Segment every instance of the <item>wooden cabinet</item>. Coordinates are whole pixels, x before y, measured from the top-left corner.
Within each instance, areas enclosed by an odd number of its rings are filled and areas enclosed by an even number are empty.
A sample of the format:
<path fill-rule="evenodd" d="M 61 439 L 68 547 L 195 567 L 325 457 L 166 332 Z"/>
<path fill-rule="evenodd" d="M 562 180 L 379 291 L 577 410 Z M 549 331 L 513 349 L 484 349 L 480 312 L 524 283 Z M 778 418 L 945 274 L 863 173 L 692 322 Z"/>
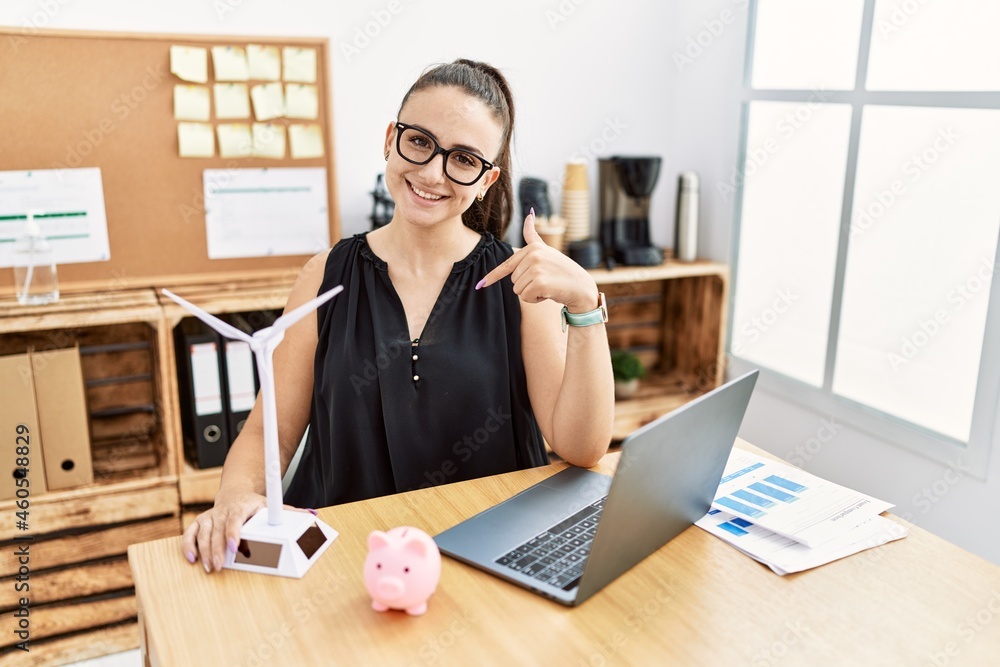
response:
<path fill-rule="evenodd" d="M 220 469 L 196 470 L 184 460 L 173 336 L 174 326 L 188 314 L 151 287 L 94 294 L 68 294 L 50 306 L 24 308 L 7 299 L 0 307 L 0 356 L 32 352 L 44 356 L 46 351 L 79 346 L 86 394 L 94 483 L 71 489 L 29 495 L 26 531 L 16 526 L 17 499 L 0 500 L 0 585 L 6 593 L 0 597 L 0 611 L 5 631 L 0 639 L 0 665 L 56 665 L 138 647 L 134 590 L 126 555 L 127 545 L 181 534 L 185 510 L 211 503 L 218 486 Z M 282 309 L 297 271 L 280 270 L 269 276 L 233 283 L 171 285 L 167 286 L 207 310 L 218 313 Z M 16 649 L 11 624 L 21 595 L 30 599 L 30 654 Z M 21 564 L 15 551 L 26 543 L 29 547 L 29 591 L 14 595 Z M 13 446 L 15 434 L 0 434 L 2 446 Z M 28 481 L 44 472 L 32 466 Z"/>
<path fill-rule="evenodd" d="M 180 534 L 196 513 L 212 503 L 219 484 L 220 468 L 198 470 L 184 459 L 172 329 L 188 314 L 153 287 L 94 294 L 69 294 L 52 306 L 24 308 L 6 300 L 0 313 L 0 355 L 80 346 L 87 396 L 95 480 L 93 485 L 30 496 L 29 531 L 15 528 L 15 500 L 0 501 L 0 586 L 11 592 L 19 565 L 14 554 L 15 538 L 30 535 L 31 665 L 54 665 L 138 646 L 134 591 L 125 554 L 129 544 Z M 698 262 L 592 272 L 608 299 L 610 345 L 635 351 L 651 369 L 636 398 L 616 403 L 615 438 L 619 440 L 639 426 L 721 383 L 728 273 L 725 265 Z M 297 272 L 284 269 L 267 276 L 230 283 L 164 285 L 212 313 L 268 311 L 282 309 Z M 0 642 L 0 666 L 25 664 L 22 652 L 13 649 L 15 636 L 7 632 Z M 9 620 L 15 604 L 12 595 L 3 595 L 0 613 Z"/>
<path fill-rule="evenodd" d="M 625 267 L 612 270 L 594 270 L 590 272 L 606 296 L 609 313 L 608 332 L 611 349 L 627 349 L 637 354 L 649 370 L 636 397 L 617 401 L 613 440 L 618 442 L 634 430 L 722 383 L 724 376 L 724 345 L 729 273 L 726 265 L 707 261 L 685 263 L 669 261 L 657 267 Z"/>
<path fill-rule="evenodd" d="M 25 308 L 6 300 L 0 313 L 0 355 L 19 354 L 30 350 L 44 358 L 47 351 L 79 345 L 88 407 L 94 483 L 82 487 L 29 495 L 27 508 L 17 506 L 17 500 L 0 500 L 0 586 L 5 592 L 0 598 L 4 631 L 0 640 L 0 665 L 57 664 L 134 647 L 137 642 L 135 597 L 125 552 L 130 543 L 176 535 L 180 529 L 174 432 L 169 405 L 174 391 L 172 371 L 164 353 L 169 349 L 170 332 L 151 289 L 64 296 L 56 305 Z M 14 648 L 13 615 L 21 595 L 30 600 L 30 654 Z M 25 575 L 16 550 L 26 544 L 29 550 L 27 582 L 31 588 L 15 596 L 16 577 Z M 35 444 L 28 480 L 43 474 Z M 14 433 L 0 434 L 4 448 L 14 444 Z M 25 526 L 18 528 L 16 512 L 26 510 Z M 14 484 L 7 471 L 0 483 Z"/>

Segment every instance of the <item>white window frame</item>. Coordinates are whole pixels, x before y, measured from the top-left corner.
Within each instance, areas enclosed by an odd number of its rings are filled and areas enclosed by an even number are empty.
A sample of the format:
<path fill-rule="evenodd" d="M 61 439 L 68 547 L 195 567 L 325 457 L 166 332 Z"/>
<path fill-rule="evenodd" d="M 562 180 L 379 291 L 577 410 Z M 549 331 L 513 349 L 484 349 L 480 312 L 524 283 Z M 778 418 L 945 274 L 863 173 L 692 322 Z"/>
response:
<path fill-rule="evenodd" d="M 919 92 L 869 91 L 865 90 L 876 0 L 865 0 L 861 28 L 855 88 L 848 91 L 824 91 L 824 104 L 849 104 L 852 109 L 848 154 L 823 384 L 819 388 L 762 366 L 758 388 L 821 416 L 828 416 L 850 427 L 947 465 L 960 461 L 971 468 L 970 476 L 985 481 L 990 452 L 1000 433 L 1000 287 L 999 269 L 993 272 L 969 441 L 965 443 L 834 393 L 832 387 L 840 325 L 845 272 L 847 262 L 863 108 L 867 106 L 930 107 L 1000 109 L 1000 92 Z M 754 42 L 758 0 L 751 0 L 748 9 L 748 32 L 745 63 L 738 165 L 745 165 L 750 103 L 762 101 L 805 103 L 814 101 L 815 90 L 759 90 L 751 88 Z M 742 178 L 735 192 L 731 265 L 733 280 L 727 330 L 727 345 L 730 373 L 737 375 L 759 366 L 732 352 L 743 193 Z M 995 266 L 1000 266 L 1000 247 L 995 248 Z"/>

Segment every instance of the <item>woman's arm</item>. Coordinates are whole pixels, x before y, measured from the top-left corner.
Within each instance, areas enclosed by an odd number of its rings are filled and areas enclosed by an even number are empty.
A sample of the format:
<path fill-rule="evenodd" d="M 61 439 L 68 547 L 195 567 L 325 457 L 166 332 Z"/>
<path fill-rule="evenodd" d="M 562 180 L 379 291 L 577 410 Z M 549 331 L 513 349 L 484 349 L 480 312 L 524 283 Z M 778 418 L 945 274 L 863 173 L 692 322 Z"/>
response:
<path fill-rule="evenodd" d="M 566 334 L 561 331 L 561 305 L 552 300 L 534 304 L 522 303 L 522 350 L 530 400 L 543 434 L 555 453 L 571 464 L 591 468 L 605 454 L 610 443 L 614 416 L 614 387 L 606 328 L 603 323 L 584 327 L 568 327 Z M 569 307 L 570 312 L 585 312 L 597 307 L 597 287 L 593 284 L 593 306 Z"/>
<path fill-rule="evenodd" d="M 263 441 L 263 410 L 259 396 L 242 430 L 230 449 L 223 467 L 220 485 L 213 508 L 199 515 L 183 534 L 182 547 L 185 555 L 192 563 L 199 553 L 206 571 L 221 569 L 227 549 L 238 545 L 240 529 L 247 519 L 266 504 Z M 313 312 L 288 329 L 273 356 L 281 470 L 283 475 L 295 453 L 309 420 L 313 386 L 313 368 L 317 337 L 317 315 Z M 324 269 L 329 250 L 312 258 L 302 269 L 291 291 L 285 309 L 286 313 L 315 297 L 322 283 Z"/>
<path fill-rule="evenodd" d="M 564 303 L 572 314 L 594 310 L 598 305 L 598 290 L 595 282 L 588 272 L 561 252 L 544 244 L 534 227 L 534 215 L 530 214 L 525 221 L 524 234 L 527 244 L 486 276 L 481 287 L 490 286 L 508 274 L 521 301 L 522 321 L 521 325 L 522 353 L 531 404 L 543 436 L 554 451 L 570 464 L 591 468 L 606 452 L 610 442 L 614 416 L 614 386 L 606 328 L 604 324 L 581 327 L 567 326 L 568 332 L 562 332 L 561 309 Z"/>

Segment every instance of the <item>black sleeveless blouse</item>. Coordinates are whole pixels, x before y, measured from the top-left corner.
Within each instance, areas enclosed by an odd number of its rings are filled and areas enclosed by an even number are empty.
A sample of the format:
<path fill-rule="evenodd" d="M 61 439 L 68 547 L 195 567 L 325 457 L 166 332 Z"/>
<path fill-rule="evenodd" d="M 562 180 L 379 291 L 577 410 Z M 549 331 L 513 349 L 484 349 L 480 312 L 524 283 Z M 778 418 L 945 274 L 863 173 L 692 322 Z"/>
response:
<path fill-rule="evenodd" d="M 321 507 L 547 464 L 543 441 L 529 401 L 521 350 L 521 310 L 509 277 L 477 292 L 474 287 L 481 278 L 513 253 L 511 247 L 486 233 L 465 260 L 455 263 L 419 337 L 411 342 L 403 306 L 389 278 L 387 264 L 372 252 L 363 233 L 338 242 L 329 253 L 320 293 L 341 284 L 345 290 L 318 310 L 318 342 L 314 365 L 314 386 L 309 431 L 301 460 L 285 495 L 285 502 L 300 507 Z"/>

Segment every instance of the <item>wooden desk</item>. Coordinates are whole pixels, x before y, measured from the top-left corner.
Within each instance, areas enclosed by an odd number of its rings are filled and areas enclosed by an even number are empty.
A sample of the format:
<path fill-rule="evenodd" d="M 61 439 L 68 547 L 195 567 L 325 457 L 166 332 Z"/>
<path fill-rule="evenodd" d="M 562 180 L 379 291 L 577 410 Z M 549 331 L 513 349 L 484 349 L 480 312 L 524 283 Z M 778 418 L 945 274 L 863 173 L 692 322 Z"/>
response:
<path fill-rule="evenodd" d="M 230 571 L 210 575 L 182 559 L 178 536 L 131 546 L 128 554 L 136 586 L 142 646 L 147 666 L 298 665 L 688 665 L 994 665 L 1000 655 L 1000 569 L 913 525 L 909 537 L 805 573 L 780 577 L 694 526 L 576 609 L 566 608 L 445 557 L 440 586 L 423 617 L 373 612 L 361 576 L 369 531 L 411 524 L 434 534 L 565 467 L 557 465 L 324 509 L 320 513 L 341 535 L 302 581 Z M 603 458 L 597 469 L 611 473 L 618 454 Z"/>

